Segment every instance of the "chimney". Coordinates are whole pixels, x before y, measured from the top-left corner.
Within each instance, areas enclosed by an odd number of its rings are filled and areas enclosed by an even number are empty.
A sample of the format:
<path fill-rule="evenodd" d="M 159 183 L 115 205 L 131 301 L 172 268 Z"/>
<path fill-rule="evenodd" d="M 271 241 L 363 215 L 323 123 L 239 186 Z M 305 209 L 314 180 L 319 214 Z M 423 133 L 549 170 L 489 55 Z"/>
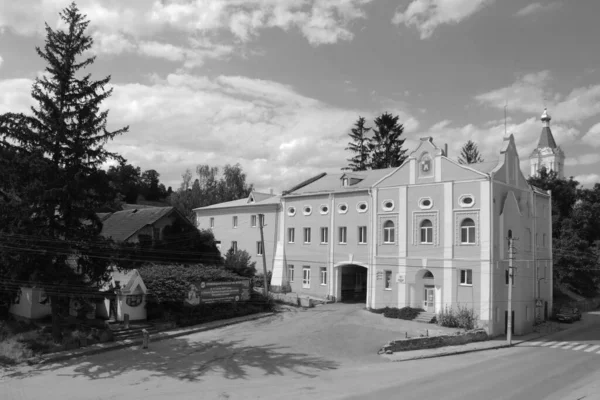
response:
<path fill-rule="evenodd" d="M 268 189 L 270 190 L 270 194 L 273 195 L 273 189 L 272 188 Z"/>
<path fill-rule="evenodd" d="M 444 156 L 448 157 L 448 147 L 447 142 L 444 146 Z"/>

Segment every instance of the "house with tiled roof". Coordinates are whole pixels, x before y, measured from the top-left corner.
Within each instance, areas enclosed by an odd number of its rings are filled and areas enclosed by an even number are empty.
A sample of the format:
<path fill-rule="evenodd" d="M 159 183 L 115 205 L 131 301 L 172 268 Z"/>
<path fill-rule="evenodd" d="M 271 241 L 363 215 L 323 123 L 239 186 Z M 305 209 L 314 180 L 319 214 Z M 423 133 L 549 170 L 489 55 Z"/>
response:
<path fill-rule="evenodd" d="M 145 207 L 141 208 L 132 208 L 108 214 L 99 214 L 103 224 L 101 235 L 119 242 L 127 242 L 131 243 L 146 240 L 153 241 L 160 240 L 163 236 L 165 227 L 171 225 L 177 220 L 193 226 L 175 207 Z"/>
<path fill-rule="evenodd" d="M 196 225 L 198 229 L 208 229 L 212 231 L 217 241 L 217 245 L 223 257 L 229 249 L 246 250 L 255 262 L 258 271 L 262 271 L 264 256 L 268 270 L 272 270 L 277 261 L 282 265 L 283 261 L 283 245 L 279 239 L 277 227 L 282 219 L 280 201 L 280 195 L 253 191 L 245 198 L 194 209 L 196 216 Z M 262 245 L 259 227 L 261 220 L 263 224 L 264 250 Z"/>

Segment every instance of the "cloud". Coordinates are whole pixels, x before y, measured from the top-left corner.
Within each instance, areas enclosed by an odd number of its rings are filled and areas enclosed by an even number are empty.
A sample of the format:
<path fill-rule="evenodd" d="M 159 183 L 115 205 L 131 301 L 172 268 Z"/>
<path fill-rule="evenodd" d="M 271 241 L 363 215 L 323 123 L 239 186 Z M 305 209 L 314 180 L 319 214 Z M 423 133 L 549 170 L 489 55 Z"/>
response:
<path fill-rule="evenodd" d="M 107 129 L 114 130 L 129 125 L 130 131 L 108 143 L 107 147 L 143 169 L 155 168 L 161 175 L 161 182 L 168 186 L 178 187 L 184 170 L 203 163 L 219 166 L 229 163 L 240 163 L 251 181 L 261 190 L 273 188 L 279 191 L 321 172 L 339 172 L 349 155 L 345 148 L 349 139 L 347 134 L 360 114 L 370 121 L 380 112 L 379 108 L 358 110 L 335 107 L 298 93 L 292 86 L 268 80 L 251 79 L 247 77 L 222 75 L 214 78 L 187 73 L 175 73 L 164 76 L 149 75 L 144 83 L 113 84 L 113 95 L 101 106 L 110 110 Z M 0 80 L 0 111 L 26 111 L 32 102 L 30 96 L 31 80 Z M 395 114 L 402 115 L 402 120 L 418 126 L 418 121 L 403 109 L 395 109 Z"/>
<path fill-rule="evenodd" d="M 476 100 L 480 103 L 495 108 L 502 109 L 507 105 L 507 110 L 529 113 L 542 114 L 545 103 L 555 121 L 579 123 L 586 119 L 600 114 L 600 85 L 594 85 L 575 89 L 565 96 L 552 90 L 550 86 L 552 79 L 550 72 L 546 71 L 526 74 L 518 78 L 516 82 L 508 86 L 475 96 Z"/>
<path fill-rule="evenodd" d="M 200 65 L 205 58 L 234 52 L 232 47 L 251 41 L 263 30 L 277 28 L 286 31 L 294 27 L 314 46 L 352 40 L 355 35 L 349 30 L 352 22 L 366 17 L 363 7 L 374 0 L 210 0 L 197 1 L 177 0 L 150 1 L 146 0 L 130 0 L 126 1 L 108 0 L 101 2 L 94 0 L 80 0 L 77 5 L 90 21 L 90 28 L 95 40 L 94 52 L 118 54 L 127 51 L 157 56 L 159 44 L 150 40 L 160 34 L 177 35 L 184 38 L 193 38 L 210 47 L 190 52 L 195 47 L 184 44 L 177 44 L 183 48 L 170 48 L 163 58 L 184 62 L 189 66 Z M 65 2 L 52 0 L 24 0 L 17 2 L 8 2 L 0 15 L 0 29 L 7 28 L 20 35 L 44 35 L 44 21 L 54 29 L 59 22 L 59 12 L 66 6 Z"/>
<path fill-rule="evenodd" d="M 392 22 L 397 25 L 403 24 L 408 27 L 415 27 L 420 33 L 421 39 L 429 38 L 437 27 L 443 24 L 456 24 L 469 17 L 488 5 L 494 2 L 494 0 L 412 0 L 406 9 L 402 12 L 398 9 L 393 17 Z"/>
<path fill-rule="evenodd" d="M 538 14 L 545 11 L 549 11 L 557 9 L 563 6 L 561 2 L 556 1 L 547 4 L 543 4 L 538 2 L 532 3 L 519 10 L 514 16 L 521 17 L 528 16 Z"/>
<path fill-rule="evenodd" d="M 600 154 L 596 153 L 587 154 L 576 156 L 571 155 L 565 159 L 565 165 L 568 166 L 585 165 L 589 165 L 593 164 L 600 163 Z"/>
<path fill-rule="evenodd" d="M 0 55 L 0 67 L 1 67 L 4 61 L 2 57 Z"/>
<path fill-rule="evenodd" d="M 574 177 L 574 180 L 578 181 L 581 185 L 586 186 L 591 186 L 597 183 L 600 183 L 600 175 L 593 173 L 589 173 L 591 174 L 584 174 L 578 175 Z"/>
<path fill-rule="evenodd" d="M 597 123 L 589 129 L 589 131 L 582 137 L 582 141 L 587 144 L 594 147 L 599 147 L 600 145 L 600 123 Z"/>

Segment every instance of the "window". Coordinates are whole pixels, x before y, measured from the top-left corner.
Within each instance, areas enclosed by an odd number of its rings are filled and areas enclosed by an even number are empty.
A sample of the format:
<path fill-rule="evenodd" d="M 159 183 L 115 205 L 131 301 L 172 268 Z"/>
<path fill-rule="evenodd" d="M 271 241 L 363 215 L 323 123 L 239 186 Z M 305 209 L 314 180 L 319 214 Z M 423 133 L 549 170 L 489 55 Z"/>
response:
<path fill-rule="evenodd" d="M 340 203 L 338 206 L 338 213 L 343 214 L 347 213 L 348 209 L 348 205 L 345 203 Z"/>
<path fill-rule="evenodd" d="M 420 239 L 421 243 L 426 244 L 432 244 L 433 242 L 433 226 L 431 221 L 427 219 L 426 219 L 421 222 L 420 229 Z"/>
<path fill-rule="evenodd" d="M 391 290 L 391 286 L 392 272 L 391 270 L 385 270 L 385 290 Z"/>
<path fill-rule="evenodd" d="M 259 214 L 258 216 L 259 226 L 263 226 L 263 228 L 265 224 L 264 223 L 264 214 Z"/>
<path fill-rule="evenodd" d="M 422 209 L 428 209 L 432 208 L 433 204 L 432 199 L 428 197 L 426 198 L 421 198 L 419 201 L 419 207 Z"/>
<path fill-rule="evenodd" d="M 294 243 L 295 241 L 295 228 L 288 228 L 288 243 Z"/>
<path fill-rule="evenodd" d="M 287 211 L 289 216 L 294 216 L 296 212 L 296 211 L 295 207 L 288 207 Z"/>
<path fill-rule="evenodd" d="M 231 244 L 231 249 L 234 251 L 232 252 L 236 252 L 238 251 L 237 242 L 238 241 L 232 241 Z"/>
<path fill-rule="evenodd" d="M 210 228 L 214 228 L 214 217 L 211 217 L 210 220 Z"/>
<path fill-rule="evenodd" d="M 328 227 L 321 227 L 320 232 L 321 236 L 320 240 L 321 244 L 327 244 L 328 242 Z"/>
<path fill-rule="evenodd" d="M 311 241 L 311 228 L 304 228 L 304 243 L 310 243 Z"/>
<path fill-rule="evenodd" d="M 543 234 L 542 237 L 542 247 L 545 248 L 546 248 L 546 241 L 547 237 L 546 234 Z"/>
<path fill-rule="evenodd" d="M 257 255 L 263 255 L 263 248 L 262 243 L 263 242 L 259 241 L 257 243 Z"/>
<path fill-rule="evenodd" d="M 136 295 L 127 295 L 126 298 L 126 304 L 131 307 L 135 307 L 139 306 L 142 302 L 143 298 L 143 294 L 140 294 Z"/>
<path fill-rule="evenodd" d="M 384 243 L 394 243 L 395 241 L 395 229 L 393 221 L 387 220 L 384 224 L 383 228 L 384 238 Z"/>
<path fill-rule="evenodd" d="M 367 242 L 367 227 L 365 226 L 362 226 L 358 227 L 358 239 L 359 237 L 358 243 L 361 244 L 366 244 Z"/>
<path fill-rule="evenodd" d="M 347 228 L 345 227 L 339 227 L 339 243 L 342 244 L 346 244 L 347 236 Z"/>
<path fill-rule="evenodd" d="M 237 228 L 238 226 L 238 218 L 237 216 L 233 216 L 232 219 L 233 228 Z"/>
<path fill-rule="evenodd" d="M 461 269 L 460 272 L 460 284 L 463 285 L 467 285 L 471 286 L 472 284 L 472 270 L 470 269 Z"/>
<path fill-rule="evenodd" d="M 154 228 L 153 226 L 153 239 L 156 241 L 160 240 L 160 228 Z"/>
<path fill-rule="evenodd" d="M 293 283 L 294 281 L 294 266 L 292 265 L 288 265 L 288 278 L 289 282 Z"/>
<path fill-rule="evenodd" d="M 470 218 L 465 218 L 461 223 L 461 244 L 476 244 L 475 237 L 475 222 Z"/>
<path fill-rule="evenodd" d="M 342 183 L 343 187 L 347 187 L 348 186 L 348 182 L 349 182 L 348 178 L 343 178 Z"/>
<path fill-rule="evenodd" d="M 320 284 L 323 285 L 327 285 L 327 268 L 325 267 L 321 267 L 320 270 Z"/>
<path fill-rule="evenodd" d="M 394 202 L 391 200 L 384 200 L 382 204 L 383 206 L 383 210 L 386 211 L 392 211 L 394 208 Z"/>
<path fill-rule="evenodd" d="M 256 227 L 257 221 L 257 217 L 256 215 L 252 215 L 251 218 L 251 225 L 252 227 Z"/>
<path fill-rule="evenodd" d="M 459 205 L 464 208 L 468 208 L 473 207 L 474 203 L 474 199 L 472 195 L 461 195 L 463 196 L 459 197 Z"/>
<path fill-rule="evenodd" d="M 310 215 L 312 212 L 312 207 L 310 206 L 304 206 L 303 210 L 303 214 L 306 215 Z"/>
<path fill-rule="evenodd" d="M 329 207 L 325 204 L 324 204 L 320 206 L 320 213 L 323 214 L 323 215 L 328 213 L 329 209 Z"/>
<path fill-rule="evenodd" d="M 367 211 L 368 210 L 368 206 L 366 202 L 359 202 L 356 207 L 356 208 L 359 213 L 363 213 Z"/>
<path fill-rule="evenodd" d="M 310 267 L 306 266 L 304 266 L 303 269 L 303 279 L 302 284 L 303 288 L 310 288 L 310 284 L 311 272 Z"/>

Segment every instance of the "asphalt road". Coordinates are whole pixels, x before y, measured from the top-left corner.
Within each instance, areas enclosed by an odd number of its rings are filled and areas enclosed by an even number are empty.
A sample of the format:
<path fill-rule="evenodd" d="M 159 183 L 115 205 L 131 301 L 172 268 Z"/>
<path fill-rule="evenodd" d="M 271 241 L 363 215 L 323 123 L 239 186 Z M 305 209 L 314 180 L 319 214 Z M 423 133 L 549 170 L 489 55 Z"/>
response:
<path fill-rule="evenodd" d="M 594 346 L 600 345 L 600 323 L 582 324 L 577 331 L 560 332 L 556 337 L 545 338 L 551 344 L 531 343 L 516 347 L 431 359 L 394 363 L 372 356 L 372 348 L 379 344 L 378 330 L 374 330 L 375 340 L 370 340 L 365 329 L 351 335 L 353 321 L 343 322 L 359 315 L 325 310 L 321 314 L 287 315 L 276 319 L 251 322 L 152 344 L 149 350 L 134 348 L 97 355 L 53 365 L 17 368 L 0 375 L 0 400 L 57 399 L 259 399 L 473 399 L 482 400 L 505 399 L 548 399 L 553 400 L 600 399 L 600 355 Z M 311 322 L 318 318 L 333 320 L 331 330 L 316 332 Z M 305 325 L 307 330 L 295 332 Z"/>

